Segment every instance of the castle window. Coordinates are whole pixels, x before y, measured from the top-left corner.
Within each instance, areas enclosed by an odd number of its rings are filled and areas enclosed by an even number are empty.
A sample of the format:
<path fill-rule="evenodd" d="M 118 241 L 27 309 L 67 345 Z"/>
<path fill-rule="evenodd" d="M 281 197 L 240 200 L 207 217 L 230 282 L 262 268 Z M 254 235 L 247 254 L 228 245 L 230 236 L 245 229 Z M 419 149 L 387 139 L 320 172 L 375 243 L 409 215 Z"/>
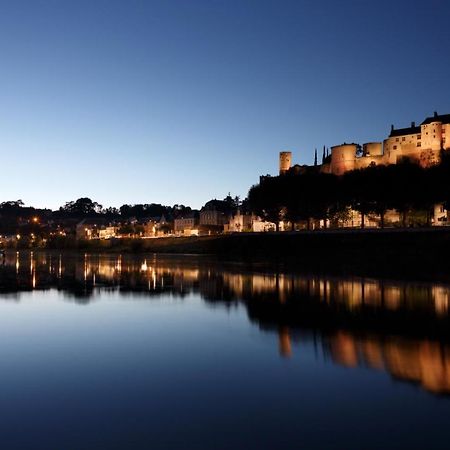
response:
<path fill-rule="evenodd" d="M 418 142 L 417 145 L 417 147 L 421 147 L 421 142 Z"/>
<path fill-rule="evenodd" d="M 396 144 L 395 146 L 394 144 L 393 149 L 396 150 L 397 148 Z"/>
<path fill-rule="evenodd" d="M 418 134 L 417 137 L 417 139 L 421 139 L 421 134 Z"/>
<path fill-rule="evenodd" d="M 402 141 L 405 141 L 407 139 L 404 137 L 402 137 Z"/>
<path fill-rule="evenodd" d="M 396 142 L 399 142 L 399 138 L 396 138 Z"/>

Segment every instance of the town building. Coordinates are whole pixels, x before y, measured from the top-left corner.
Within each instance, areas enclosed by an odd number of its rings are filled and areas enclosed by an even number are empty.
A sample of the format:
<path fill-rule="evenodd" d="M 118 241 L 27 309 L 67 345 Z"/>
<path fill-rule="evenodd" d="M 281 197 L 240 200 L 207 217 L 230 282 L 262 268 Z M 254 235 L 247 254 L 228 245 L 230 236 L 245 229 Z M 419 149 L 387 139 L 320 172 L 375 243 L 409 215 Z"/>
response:
<path fill-rule="evenodd" d="M 245 213 L 241 213 L 238 209 L 237 213 L 231 216 L 228 222 L 224 227 L 224 231 L 229 233 L 240 232 L 262 232 L 275 231 L 276 227 L 274 223 L 262 220 L 261 218 L 253 214 Z"/>
<path fill-rule="evenodd" d="M 227 223 L 229 217 L 231 213 L 229 206 L 226 202 L 222 200 L 218 200 L 214 199 L 209 201 L 204 205 L 200 211 L 199 217 L 199 221 L 200 229 L 205 232 L 209 234 L 212 232 L 222 232 L 224 228 L 224 224 Z"/>
<path fill-rule="evenodd" d="M 118 227 L 111 224 L 100 218 L 93 219 L 85 219 L 78 223 L 75 230 L 77 239 L 84 239 L 88 240 L 93 239 L 110 239 L 116 236 L 118 231 Z"/>
<path fill-rule="evenodd" d="M 195 211 L 188 214 L 179 217 L 174 220 L 174 234 L 179 235 L 190 236 L 199 234 L 199 213 Z"/>

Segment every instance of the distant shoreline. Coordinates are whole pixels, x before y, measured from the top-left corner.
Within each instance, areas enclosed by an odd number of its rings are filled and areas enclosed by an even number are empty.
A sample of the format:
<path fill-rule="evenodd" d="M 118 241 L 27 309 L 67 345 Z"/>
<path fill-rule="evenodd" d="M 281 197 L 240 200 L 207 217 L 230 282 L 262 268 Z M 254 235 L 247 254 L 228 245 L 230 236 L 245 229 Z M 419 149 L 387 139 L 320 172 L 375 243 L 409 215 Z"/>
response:
<path fill-rule="evenodd" d="M 80 251 L 91 253 L 139 253 L 210 255 L 225 261 L 260 262 L 274 264 L 282 268 L 321 273 L 334 273 L 338 275 L 360 274 L 384 277 L 409 278 L 450 281 L 450 228 L 413 228 L 411 229 L 377 229 L 333 230 L 272 233 L 246 233 L 193 237 L 174 237 L 147 239 L 121 239 L 78 241 L 61 240 L 58 246 L 36 250 Z"/>

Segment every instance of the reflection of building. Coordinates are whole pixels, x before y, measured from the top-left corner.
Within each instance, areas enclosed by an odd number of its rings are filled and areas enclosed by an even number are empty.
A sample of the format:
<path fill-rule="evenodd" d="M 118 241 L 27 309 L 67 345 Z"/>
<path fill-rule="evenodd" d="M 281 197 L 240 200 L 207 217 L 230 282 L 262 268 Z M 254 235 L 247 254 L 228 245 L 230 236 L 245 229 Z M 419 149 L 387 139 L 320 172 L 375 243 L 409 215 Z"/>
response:
<path fill-rule="evenodd" d="M 291 340 L 288 327 L 281 327 L 278 334 L 279 342 L 279 351 L 281 356 L 286 357 L 290 357 L 292 354 L 292 349 Z"/>
<path fill-rule="evenodd" d="M 339 332 L 326 338 L 331 352 L 331 356 L 336 363 L 349 367 L 366 366 L 376 369 L 382 369 L 388 371 L 393 377 L 417 383 L 427 390 L 436 393 L 450 393 L 450 346 L 427 340 L 414 340 L 391 337 L 387 340 L 378 339 L 374 337 L 356 337 L 346 332 Z"/>
<path fill-rule="evenodd" d="M 5 264 L 0 271 L 0 292 L 7 293 L 55 288 L 71 294 L 78 301 L 84 303 L 96 299 L 95 290 L 104 290 L 141 295 L 143 299 L 167 293 L 181 298 L 195 292 L 210 304 L 230 306 L 240 302 L 246 309 L 249 320 L 278 337 L 278 349 L 281 356 L 290 357 L 312 336 L 325 357 L 338 364 L 348 367 L 368 367 L 386 371 L 396 378 L 417 383 L 430 392 L 450 393 L 450 319 L 449 312 L 450 286 L 443 284 L 399 282 L 390 282 L 376 279 L 316 277 L 233 267 L 208 260 L 161 256 L 82 255 L 78 257 L 41 253 L 7 252 Z"/>

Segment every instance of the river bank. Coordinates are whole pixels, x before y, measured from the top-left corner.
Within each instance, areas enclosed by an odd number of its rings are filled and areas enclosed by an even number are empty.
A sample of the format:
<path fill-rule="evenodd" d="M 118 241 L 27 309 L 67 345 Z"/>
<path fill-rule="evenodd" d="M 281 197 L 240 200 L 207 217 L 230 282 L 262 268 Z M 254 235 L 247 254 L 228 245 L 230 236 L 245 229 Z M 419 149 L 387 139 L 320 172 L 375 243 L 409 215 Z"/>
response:
<path fill-rule="evenodd" d="M 240 233 L 225 235 L 190 237 L 174 237 L 151 239 L 122 239 L 61 242 L 55 249 L 72 250 L 91 252 L 181 254 L 212 255 L 223 260 L 272 262 L 280 266 L 310 270 L 315 272 L 369 274 L 376 276 L 391 276 L 394 272 L 397 277 L 409 277 L 450 280 L 450 229 L 445 228 L 419 229 L 343 230 L 285 233 Z"/>

